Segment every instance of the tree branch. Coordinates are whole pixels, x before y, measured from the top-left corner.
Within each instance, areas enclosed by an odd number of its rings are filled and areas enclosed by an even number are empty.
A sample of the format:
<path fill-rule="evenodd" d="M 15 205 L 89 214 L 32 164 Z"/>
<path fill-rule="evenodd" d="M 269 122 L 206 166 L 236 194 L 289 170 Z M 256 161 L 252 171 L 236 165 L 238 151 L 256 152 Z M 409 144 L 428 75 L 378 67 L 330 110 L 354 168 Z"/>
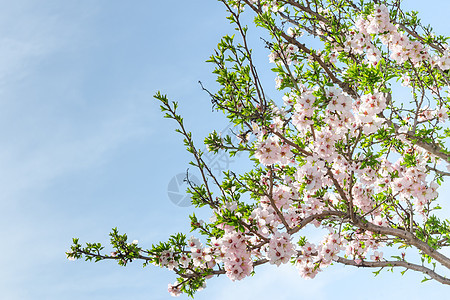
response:
<path fill-rule="evenodd" d="M 339 257 L 333 261 L 343 264 L 358 267 L 374 268 L 395 267 L 401 267 L 423 273 L 429 276 L 439 282 L 443 284 L 450 285 L 450 279 L 440 275 L 434 271 L 424 266 L 414 264 L 404 261 L 383 261 L 369 262 L 363 261 L 359 264 L 352 260 L 347 259 Z"/>

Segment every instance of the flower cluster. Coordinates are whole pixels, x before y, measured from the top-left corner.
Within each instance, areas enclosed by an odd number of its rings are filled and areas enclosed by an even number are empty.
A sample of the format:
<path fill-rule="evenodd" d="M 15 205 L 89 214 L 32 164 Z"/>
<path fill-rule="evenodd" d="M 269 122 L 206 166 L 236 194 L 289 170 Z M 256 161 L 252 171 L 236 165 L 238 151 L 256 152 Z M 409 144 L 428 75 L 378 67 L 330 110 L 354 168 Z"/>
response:
<path fill-rule="evenodd" d="M 260 205 L 253 210 L 249 219 L 250 220 L 255 222 L 257 226 L 257 233 L 267 238 L 270 234 L 280 223 L 279 217 L 278 217 L 276 212 L 272 206 L 268 205 Z"/>
<path fill-rule="evenodd" d="M 268 55 L 270 64 L 271 63 L 280 63 L 280 62 L 284 65 L 290 65 L 293 63 L 297 63 L 295 56 L 298 51 L 298 47 L 292 44 L 285 44 L 283 45 L 282 45 L 280 50 L 275 50 Z"/>
<path fill-rule="evenodd" d="M 288 144 L 284 144 L 276 137 L 269 137 L 266 141 L 262 141 L 258 143 L 257 151 L 255 152 L 255 156 L 262 164 L 267 165 L 271 165 L 277 163 L 284 165 L 288 164 L 293 155 L 290 147 Z"/>
<path fill-rule="evenodd" d="M 247 238 L 241 233 L 233 230 L 226 230 L 225 235 L 221 238 L 217 240 L 217 244 L 220 245 L 221 257 L 218 261 L 222 261 L 224 263 L 224 267 L 226 271 L 226 275 L 233 281 L 242 279 L 250 275 L 253 270 L 253 263 L 251 257 L 251 252 L 247 250 L 247 246 L 246 242 Z"/>
<path fill-rule="evenodd" d="M 268 250 L 266 256 L 270 263 L 271 264 L 275 264 L 278 266 L 283 263 L 283 264 L 289 262 L 292 256 L 296 253 L 295 246 L 291 242 L 291 238 L 288 233 L 285 232 L 281 233 L 277 230 L 272 236 L 269 242 L 268 246 Z"/>
<path fill-rule="evenodd" d="M 314 278 L 321 269 L 330 265 L 333 260 L 337 259 L 337 256 L 340 251 L 345 249 L 346 241 L 340 237 L 340 235 L 336 233 L 331 233 L 324 238 L 324 240 L 317 246 L 310 243 L 306 243 L 302 248 L 298 257 L 297 256 L 296 265 L 300 274 L 303 278 L 310 279 Z"/>
<path fill-rule="evenodd" d="M 355 117 L 359 125 L 363 126 L 364 133 L 367 135 L 375 132 L 379 129 L 383 122 L 383 119 L 377 116 L 387 107 L 387 102 L 385 96 L 381 93 L 377 93 L 364 95 L 358 100 L 353 103 L 353 108 L 356 113 Z"/>
<path fill-rule="evenodd" d="M 440 69 L 445 71 L 446 70 L 450 69 L 450 49 L 445 49 L 443 54 L 441 55 L 443 56 L 433 56 L 432 60 L 432 64 L 440 68 Z"/>
<path fill-rule="evenodd" d="M 272 198 L 274 203 L 277 208 L 283 208 L 286 210 L 289 208 L 292 203 L 292 198 L 294 194 L 289 187 L 282 185 L 280 186 L 276 186 L 274 187 L 272 192 L 272 196 L 269 198 L 268 196 L 263 196 L 261 199 L 261 204 L 265 206 L 270 206 L 271 202 L 270 199 L 271 197 Z"/>
<path fill-rule="evenodd" d="M 181 284 L 177 283 L 173 283 L 175 284 L 168 284 L 168 292 L 169 292 L 171 296 L 178 297 L 180 294 L 181 296 Z"/>
<path fill-rule="evenodd" d="M 371 233 L 367 232 L 358 232 L 354 234 L 351 241 L 349 241 L 345 247 L 345 252 L 347 256 L 353 257 L 354 261 L 359 264 L 366 259 L 367 253 L 372 250 L 376 250 L 383 245 L 375 239 Z M 371 255 L 371 260 L 378 260 L 376 258 L 381 259 L 382 255 L 382 252 L 378 252 L 376 251 L 374 259 Z"/>
<path fill-rule="evenodd" d="M 423 46 L 423 44 L 418 41 L 410 40 L 406 34 L 399 32 L 397 26 L 391 23 L 388 8 L 384 5 L 377 5 L 374 9 L 374 13 L 368 16 L 366 20 L 360 18 L 356 24 L 359 33 L 367 37 L 371 35 L 379 35 L 380 39 L 384 45 L 386 45 L 391 53 L 390 58 L 397 62 L 398 64 L 402 64 L 407 61 L 410 60 L 414 66 L 418 66 L 422 62 L 430 60 L 430 56 L 428 53 L 428 49 Z M 367 55 L 371 56 L 370 50 Z"/>
<path fill-rule="evenodd" d="M 371 38 L 368 34 L 364 34 L 364 31 L 360 29 L 359 33 L 356 29 L 351 29 L 347 35 L 343 50 L 346 52 L 353 53 L 361 55 L 365 55 L 366 61 L 368 63 L 375 66 L 377 65 L 381 57 L 381 51 L 371 43 Z M 360 16 L 355 24 L 359 27 L 357 28 L 362 28 L 361 24 L 365 21 Z"/>
<path fill-rule="evenodd" d="M 267 0 L 265 1 L 261 1 L 262 3 L 262 10 L 264 13 L 271 12 L 275 12 L 273 13 L 279 12 L 283 12 L 284 10 L 284 8 L 281 1 L 271 0 Z M 256 0 L 250 0 L 254 3 L 256 4 L 260 1 Z"/>

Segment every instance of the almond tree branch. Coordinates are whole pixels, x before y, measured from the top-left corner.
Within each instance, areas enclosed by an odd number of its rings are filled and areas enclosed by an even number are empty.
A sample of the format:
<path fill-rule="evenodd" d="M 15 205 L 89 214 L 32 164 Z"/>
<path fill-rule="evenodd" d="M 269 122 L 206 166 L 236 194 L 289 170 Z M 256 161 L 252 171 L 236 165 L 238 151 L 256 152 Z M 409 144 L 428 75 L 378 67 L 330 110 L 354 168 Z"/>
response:
<path fill-rule="evenodd" d="M 411 263 L 404 261 L 381 261 L 369 262 L 363 261 L 359 263 L 355 262 L 354 260 L 346 259 L 342 257 L 339 257 L 333 261 L 343 264 L 358 267 L 378 268 L 391 267 L 403 267 L 407 269 L 413 270 L 427 275 L 439 282 L 443 284 L 450 285 L 450 279 L 440 275 L 434 271 L 424 266 L 419 265 Z"/>

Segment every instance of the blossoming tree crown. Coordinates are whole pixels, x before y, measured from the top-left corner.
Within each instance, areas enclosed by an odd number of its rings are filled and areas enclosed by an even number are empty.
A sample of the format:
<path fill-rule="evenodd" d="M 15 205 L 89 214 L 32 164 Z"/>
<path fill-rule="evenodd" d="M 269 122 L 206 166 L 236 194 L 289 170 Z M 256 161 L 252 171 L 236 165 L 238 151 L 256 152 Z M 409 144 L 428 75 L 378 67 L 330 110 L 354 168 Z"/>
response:
<path fill-rule="evenodd" d="M 145 248 L 136 241 L 130 242 L 115 229 L 110 233 L 113 252 L 102 253 L 104 248 L 100 243 L 87 243 L 84 247 L 76 238 L 67 254 L 68 259 L 115 260 L 122 266 L 136 260 L 173 270 L 179 278 L 167 288 L 173 296 L 185 293 L 191 295 L 205 287 L 207 279 L 224 274 L 232 281 L 242 280 L 257 271 L 257 266 L 264 264 L 293 264 L 303 278 L 313 278 L 333 263 L 380 269 L 400 268 L 424 273 L 425 280 L 432 279 L 444 284 L 450 284 L 450 279 L 445 277 L 450 268 L 450 259 L 440 251 L 450 245 L 450 221 L 438 218 L 438 187 L 449 174 L 450 153 L 445 142 L 450 135 L 448 127 L 450 52 L 446 37 L 434 35 L 430 26 L 423 26 L 415 13 L 404 12 L 397 1 L 326 1 L 294 0 L 276 1 L 254 0 L 221 0 L 229 13 L 229 20 L 235 25 L 238 38 L 234 36 L 224 36 L 209 61 L 213 63 L 221 89 L 214 93 L 209 92 L 215 109 L 224 113 L 235 126 L 235 133 L 241 141 L 236 144 L 231 137 L 214 132 L 204 141 L 211 152 L 226 151 L 232 156 L 245 151 L 254 164 L 253 169 L 239 175 L 231 171 L 225 172 L 223 181 L 218 179 L 204 160 L 202 151 L 198 151 L 177 110 L 177 106 L 160 93 L 155 94 L 166 117 L 175 120 L 203 180 L 200 186 L 188 180 L 192 203 L 198 207 L 206 206 L 211 209 L 211 218 L 207 223 L 191 215 L 191 226 L 198 236 L 188 238 L 182 233 L 171 236 L 168 241 Z M 261 81 L 248 44 L 247 29 L 240 18 L 245 14 L 254 14 L 254 23 L 268 32 L 272 38 L 266 44 L 275 75 L 275 87 L 285 95 L 280 99 L 269 99 Z M 311 224 L 324 234 L 321 241 L 314 243 L 301 233 Z M 400 88 L 409 90 L 409 99 L 397 99 L 393 92 Z M 313 38 L 321 43 L 320 50 L 307 45 Z M 412 248 L 408 253 L 402 248 Z"/>

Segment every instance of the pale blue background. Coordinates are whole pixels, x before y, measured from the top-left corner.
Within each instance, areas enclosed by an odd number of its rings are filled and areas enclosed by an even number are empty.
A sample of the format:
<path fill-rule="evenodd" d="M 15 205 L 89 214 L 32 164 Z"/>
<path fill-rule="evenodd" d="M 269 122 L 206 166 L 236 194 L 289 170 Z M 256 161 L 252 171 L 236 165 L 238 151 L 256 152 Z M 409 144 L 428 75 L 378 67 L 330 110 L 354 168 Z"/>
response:
<path fill-rule="evenodd" d="M 115 226 L 144 245 L 164 240 L 172 233 L 180 231 L 188 233 L 188 215 L 194 209 L 175 206 L 167 197 L 167 184 L 173 176 L 186 170 L 191 157 L 185 152 L 180 136 L 174 132 L 174 121 L 162 119 L 157 103 L 151 96 L 159 89 L 179 102 L 186 125 L 193 133 L 197 142 L 201 142 L 210 130 L 224 128 L 228 123 L 219 113 L 211 113 L 210 100 L 197 83 L 200 79 L 213 90 L 216 86 L 211 71 L 213 66 L 204 63 L 221 37 L 232 30 L 227 20 L 224 8 L 219 2 L 207 0 L 175 1 L 108 1 L 104 0 L 64 1 L 1 0 L 0 16 L 0 299 L 170 299 L 166 286 L 176 277 L 169 271 L 151 266 L 144 269 L 137 263 L 124 268 L 110 262 L 91 263 L 66 261 L 64 253 L 70 245 L 72 237 L 79 237 L 83 241 L 108 241 L 108 232 Z M 198 293 L 196 299 L 229 299 L 236 297 L 243 299 L 423 299 L 428 298 L 445 299 L 450 289 L 434 282 L 420 283 L 422 276 L 409 271 L 403 278 L 397 271 L 374 278 L 371 271 L 339 266 L 329 267 L 314 280 L 304 281 L 291 266 L 277 267 L 260 267 L 255 277 L 234 284 L 225 277 L 209 280 L 207 289 Z M 405 5 L 419 10 L 425 22 L 433 23 L 437 32 L 449 35 L 448 22 L 449 2 L 442 0 L 405 1 Z M 272 73 L 262 73 L 269 95 L 274 95 Z M 267 66 L 267 53 L 263 49 L 256 53 L 258 61 Z M 443 206 L 448 205 L 448 188 L 441 191 Z M 252 45 L 262 48 L 262 43 L 256 35 Z"/>

